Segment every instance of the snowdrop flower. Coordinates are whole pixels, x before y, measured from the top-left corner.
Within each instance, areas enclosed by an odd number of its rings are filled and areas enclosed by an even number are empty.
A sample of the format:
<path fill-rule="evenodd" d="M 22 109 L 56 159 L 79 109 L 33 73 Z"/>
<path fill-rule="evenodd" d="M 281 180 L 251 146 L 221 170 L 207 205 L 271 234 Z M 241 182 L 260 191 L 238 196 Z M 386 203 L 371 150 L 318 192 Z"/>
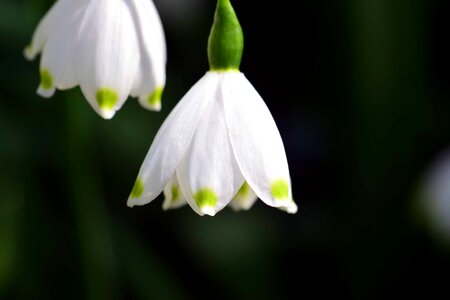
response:
<path fill-rule="evenodd" d="M 275 123 L 267 107 L 261 97 L 239 69 L 243 47 L 243 37 L 241 28 L 229 0 L 219 0 L 209 40 L 208 51 L 210 70 L 197 82 L 172 111 L 157 134 L 141 168 L 137 179 L 128 201 L 128 206 L 143 205 L 152 201 L 164 190 L 166 199 L 163 205 L 165 209 L 178 207 L 187 202 L 198 215 L 214 215 L 228 204 L 236 209 L 249 209 L 257 197 L 269 205 L 293 213 L 297 212 L 297 207 L 293 200 L 288 165 L 283 143 Z"/>
<path fill-rule="evenodd" d="M 41 51 L 40 74 L 41 80 L 37 93 L 44 97 L 51 97 L 56 89 L 65 90 L 80 85 L 82 92 L 94 110 L 106 119 L 112 118 L 125 102 L 129 95 L 139 98 L 139 102 L 143 107 L 153 110 L 160 110 L 162 93 L 165 83 L 166 50 L 164 33 L 160 19 L 152 0 L 58 0 L 39 24 L 33 36 L 31 44 L 24 51 L 25 57 L 32 61 Z"/>

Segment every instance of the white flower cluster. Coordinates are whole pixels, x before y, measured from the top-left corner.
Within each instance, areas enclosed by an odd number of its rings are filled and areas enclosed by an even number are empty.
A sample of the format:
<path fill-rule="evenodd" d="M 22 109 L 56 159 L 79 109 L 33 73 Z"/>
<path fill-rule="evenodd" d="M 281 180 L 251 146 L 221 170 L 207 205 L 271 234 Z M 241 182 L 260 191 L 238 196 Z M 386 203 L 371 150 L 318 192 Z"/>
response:
<path fill-rule="evenodd" d="M 128 206 L 141 205 L 151 202 L 163 191 L 165 195 L 164 209 L 175 208 L 188 204 L 200 215 L 214 215 L 228 205 L 237 210 L 250 208 L 258 197 L 266 204 L 292 213 L 298 210 L 293 200 L 288 164 L 282 140 L 276 125 L 264 101 L 239 69 L 243 47 L 243 36 L 241 27 L 229 0 L 218 0 L 215 18 L 210 37 L 208 51 L 210 70 L 186 95 L 173 110 L 159 130 L 142 166 L 128 202 Z M 119 110 L 129 95 L 138 97 L 144 107 L 158 111 L 161 106 L 161 96 L 165 83 L 166 47 L 161 22 L 152 0 L 59 0 L 41 21 L 25 54 L 30 60 L 42 51 L 40 71 L 42 81 L 37 92 L 44 97 L 51 97 L 57 88 L 63 90 L 80 85 L 82 91 L 90 104 L 103 118 L 110 119 Z"/>

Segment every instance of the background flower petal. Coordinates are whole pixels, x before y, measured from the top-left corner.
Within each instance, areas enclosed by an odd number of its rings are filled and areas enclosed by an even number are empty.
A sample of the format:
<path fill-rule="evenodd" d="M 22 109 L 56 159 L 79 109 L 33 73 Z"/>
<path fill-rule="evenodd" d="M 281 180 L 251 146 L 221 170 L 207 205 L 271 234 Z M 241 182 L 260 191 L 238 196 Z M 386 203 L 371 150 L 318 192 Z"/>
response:
<path fill-rule="evenodd" d="M 133 16 L 128 5 L 122 1 L 97 0 L 89 2 L 84 13 L 80 29 L 80 60 L 78 64 L 78 75 L 80 79 L 80 86 L 83 93 L 93 108 L 103 117 L 108 119 L 113 117 L 115 113 L 123 104 L 129 95 L 138 70 L 139 56 L 136 52 L 138 48 L 138 40 L 133 21 Z"/>
<path fill-rule="evenodd" d="M 42 50 L 46 42 L 49 37 L 58 27 L 62 22 L 60 22 L 72 14 L 74 9 L 81 4 L 81 1 L 64 0 L 60 0 L 54 3 L 54 4 L 47 13 L 41 20 L 38 25 L 33 35 L 31 43 L 25 48 L 24 53 L 25 57 L 30 60 L 34 59 Z"/>
<path fill-rule="evenodd" d="M 166 80 L 166 65 L 167 57 L 166 43 L 162 23 L 155 7 L 153 1 L 144 1 L 126 0 L 127 3 L 133 16 L 134 25 L 139 43 L 140 59 L 138 72 L 131 92 L 133 96 L 139 97 L 140 104 L 144 107 L 152 110 L 159 109 L 161 105 L 155 105 L 155 94 L 160 102 L 161 93 L 156 93 L 164 88 Z"/>
<path fill-rule="evenodd" d="M 164 189 L 164 197 L 163 208 L 164 210 L 173 209 L 179 208 L 187 204 L 186 199 L 182 192 L 177 179 L 176 174 L 174 174 L 167 183 Z"/>

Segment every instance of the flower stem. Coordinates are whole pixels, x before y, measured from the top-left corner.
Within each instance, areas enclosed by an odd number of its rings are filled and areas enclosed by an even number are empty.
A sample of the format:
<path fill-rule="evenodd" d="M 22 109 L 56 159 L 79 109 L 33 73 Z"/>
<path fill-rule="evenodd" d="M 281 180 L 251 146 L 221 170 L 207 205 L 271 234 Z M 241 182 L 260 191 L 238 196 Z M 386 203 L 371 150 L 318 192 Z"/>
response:
<path fill-rule="evenodd" d="M 110 224 L 105 206 L 104 197 L 100 188 L 101 184 L 99 173 L 95 163 L 95 140 L 92 134 L 92 120 L 82 101 L 75 101 L 81 99 L 68 99 L 67 120 L 67 137 L 69 184 L 69 195 L 73 202 L 75 221 L 77 225 L 81 259 L 82 273 L 85 280 L 85 299 L 116 299 L 116 273 L 115 258 L 112 240 Z"/>

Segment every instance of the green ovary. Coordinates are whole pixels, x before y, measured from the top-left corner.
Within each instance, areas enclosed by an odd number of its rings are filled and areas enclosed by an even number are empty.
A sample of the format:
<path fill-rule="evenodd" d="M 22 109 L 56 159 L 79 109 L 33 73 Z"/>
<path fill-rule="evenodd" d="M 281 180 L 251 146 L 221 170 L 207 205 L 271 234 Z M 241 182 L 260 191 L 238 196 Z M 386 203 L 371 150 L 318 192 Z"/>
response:
<path fill-rule="evenodd" d="M 193 197 L 195 201 L 199 208 L 208 207 L 215 207 L 218 201 L 218 197 L 217 196 L 213 190 L 209 188 L 204 188 L 202 189 L 201 189 L 193 195 Z"/>
<path fill-rule="evenodd" d="M 271 193 L 274 198 L 280 200 L 284 200 L 288 199 L 289 195 L 289 185 L 287 181 L 283 179 L 276 179 L 271 185 Z"/>
<path fill-rule="evenodd" d="M 112 110 L 117 102 L 118 100 L 118 94 L 115 90 L 108 88 L 102 88 L 96 91 L 96 96 L 97 104 L 98 102 L 100 108 L 106 110 Z"/>
<path fill-rule="evenodd" d="M 238 70 L 241 62 L 244 44 L 243 32 L 238 19 L 232 6 L 229 0 L 219 0 L 217 3 L 214 20 L 209 37 L 208 44 L 208 57 L 211 71 L 223 71 Z"/>
<path fill-rule="evenodd" d="M 142 181 L 138 178 L 135 183 L 130 196 L 132 198 L 139 198 L 142 194 L 144 190 L 144 185 Z"/>
<path fill-rule="evenodd" d="M 40 83 L 41 87 L 45 90 L 51 90 L 49 89 L 53 88 L 53 77 L 49 71 L 48 69 L 42 69 L 40 72 L 40 78 L 41 82 Z"/>
<path fill-rule="evenodd" d="M 153 93 L 149 96 L 148 100 L 148 104 L 155 107 L 160 105 L 162 96 L 164 89 L 164 87 L 159 87 L 155 89 Z"/>

